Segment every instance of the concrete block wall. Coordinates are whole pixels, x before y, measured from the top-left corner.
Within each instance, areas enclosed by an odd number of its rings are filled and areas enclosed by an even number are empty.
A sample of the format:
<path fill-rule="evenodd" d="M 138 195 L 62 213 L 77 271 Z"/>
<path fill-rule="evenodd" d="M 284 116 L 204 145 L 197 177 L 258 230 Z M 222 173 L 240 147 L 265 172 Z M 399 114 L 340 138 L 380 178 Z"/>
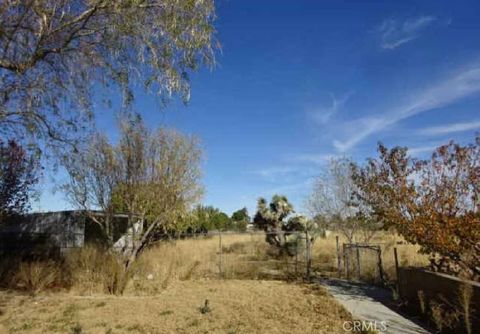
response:
<path fill-rule="evenodd" d="M 424 305 L 427 309 L 427 314 L 429 313 L 428 309 L 430 305 L 441 304 L 452 312 L 456 309 L 462 313 L 461 300 L 461 292 L 464 285 L 471 286 L 472 292 L 470 306 L 472 311 L 470 315 L 472 333 L 480 333 L 480 283 L 471 281 L 465 281 L 453 276 L 434 272 L 423 269 L 406 267 L 408 268 L 399 268 L 398 279 L 399 294 L 401 299 L 407 304 L 406 308 L 409 313 L 420 315 L 422 312 L 422 300 Z M 462 314 L 453 329 L 446 329 L 441 333 L 468 333 Z M 434 322 L 429 315 L 430 321 Z"/>

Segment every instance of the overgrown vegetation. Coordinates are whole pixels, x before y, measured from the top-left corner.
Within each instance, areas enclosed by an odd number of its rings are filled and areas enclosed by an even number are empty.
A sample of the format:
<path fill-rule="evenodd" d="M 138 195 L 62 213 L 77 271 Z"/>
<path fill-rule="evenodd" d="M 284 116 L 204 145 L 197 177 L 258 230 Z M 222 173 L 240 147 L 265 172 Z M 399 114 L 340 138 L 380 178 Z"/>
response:
<path fill-rule="evenodd" d="M 150 132 L 138 117 L 130 117 L 120 123 L 121 136 L 117 145 L 110 144 L 106 137 L 99 134 L 93 137 L 87 147 L 65 160 L 65 164 L 71 180 L 63 188 L 74 205 L 84 210 L 92 221 L 96 223 L 107 237 L 107 249 L 114 247 L 123 254 L 125 271 L 129 269 L 141 251 L 153 241 L 156 234 L 182 229 L 182 219 L 199 198 L 203 190 L 199 182 L 201 173 L 200 169 L 201 151 L 195 138 L 183 135 L 176 131 L 167 129 L 160 129 Z M 124 214 L 128 220 L 127 232 L 114 246 L 113 231 L 113 223 L 115 214 Z M 98 215 L 97 208 L 101 209 L 102 215 Z"/>
<path fill-rule="evenodd" d="M 438 333 L 456 333 L 463 332 L 469 334 L 473 333 L 472 321 L 475 316 L 475 311 L 472 307 L 473 287 L 468 283 L 464 283 L 459 286 L 458 291 L 445 291 L 452 297 L 448 299 L 442 294 L 434 295 L 427 295 L 422 291 L 418 291 L 418 296 L 421 314 L 424 319 L 429 322 L 437 329 Z"/>

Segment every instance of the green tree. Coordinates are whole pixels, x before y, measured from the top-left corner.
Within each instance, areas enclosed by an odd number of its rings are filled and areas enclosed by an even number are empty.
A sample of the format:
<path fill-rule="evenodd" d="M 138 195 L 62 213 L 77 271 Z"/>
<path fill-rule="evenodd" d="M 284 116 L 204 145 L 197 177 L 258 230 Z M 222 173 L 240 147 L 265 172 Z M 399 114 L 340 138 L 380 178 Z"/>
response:
<path fill-rule="evenodd" d="M 250 222 L 250 216 L 248 215 L 248 211 L 246 207 L 243 208 L 234 212 L 231 217 L 232 227 L 237 230 L 242 232 L 246 231 L 248 223 Z"/>
<path fill-rule="evenodd" d="M 222 230 L 226 230 L 230 224 L 230 219 L 226 213 L 219 211 L 218 210 L 211 218 L 212 224 L 215 228 L 216 229 L 222 231 Z"/>
<path fill-rule="evenodd" d="M 218 230 L 225 230 L 229 226 L 230 222 L 229 216 L 219 210 L 219 209 L 212 206 L 206 206 L 198 205 L 193 211 L 194 218 L 193 229 L 201 231 Z"/>

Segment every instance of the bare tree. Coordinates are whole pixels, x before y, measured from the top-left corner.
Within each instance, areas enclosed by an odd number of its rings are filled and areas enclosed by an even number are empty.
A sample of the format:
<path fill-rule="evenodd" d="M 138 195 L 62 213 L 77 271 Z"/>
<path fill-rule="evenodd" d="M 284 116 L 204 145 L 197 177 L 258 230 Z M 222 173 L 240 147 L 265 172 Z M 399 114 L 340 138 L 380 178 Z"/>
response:
<path fill-rule="evenodd" d="M 359 203 L 354 201 L 354 196 L 356 187 L 352 179 L 351 170 L 351 161 L 346 157 L 331 160 L 327 170 L 316 179 L 311 193 L 306 205 L 312 216 L 318 217 L 317 222 L 323 225 L 321 228 L 326 229 L 335 229 L 341 232 L 347 239 L 350 243 L 360 236 L 361 231 L 362 241 L 367 242 L 372 238 L 374 233 L 379 229 L 379 225 L 373 220 L 361 215 L 359 208 Z"/>
<path fill-rule="evenodd" d="M 105 136 L 98 134 L 94 134 L 90 139 L 86 147 L 82 147 L 77 153 L 70 155 L 63 160 L 65 168 L 69 175 L 69 182 L 62 187 L 69 201 L 76 207 L 85 211 L 86 215 L 95 223 L 99 226 L 107 240 L 107 246 L 111 247 L 114 241 L 113 230 L 113 223 L 115 211 L 115 191 L 118 184 L 118 176 L 119 164 L 114 147 L 110 144 Z"/>
<path fill-rule="evenodd" d="M 132 245 L 126 248 L 124 253 L 127 259 L 126 265 L 127 269 L 142 250 L 152 239 L 155 233 L 178 229 L 182 223 L 181 216 L 185 215 L 201 197 L 203 189 L 199 182 L 201 176 L 200 161 L 202 156 L 196 138 L 185 136 L 174 130 L 163 129 L 150 133 L 133 123 L 123 124 L 122 137 L 119 147 L 120 173 L 124 178 L 121 182 L 120 198 L 129 214 L 134 214 L 140 217 L 142 226 L 133 231 Z"/>
<path fill-rule="evenodd" d="M 178 92 L 186 102 L 189 98 L 189 73 L 204 64 L 210 65 L 214 64 L 213 40 L 214 0 L 114 0 L 4 0 L 0 5 L 0 134 L 10 137 L 33 137 L 35 144 L 40 139 L 46 139 L 51 143 L 73 142 L 92 116 L 92 89 L 100 85 L 119 88 L 123 96 L 123 105 L 128 106 L 133 98 L 133 86 L 140 84 L 165 101 Z"/>
<path fill-rule="evenodd" d="M 199 182 L 201 175 L 200 163 L 201 159 L 201 151 L 195 138 L 183 135 L 176 131 L 162 128 L 150 133 L 139 118 L 130 118 L 121 122 L 121 137 L 118 145 L 112 145 L 103 140 L 94 139 L 91 149 L 80 153 L 78 158 L 72 160 L 69 164 L 70 183 L 64 189 L 78 207 L 85 208 L 97 216 L 94 210 L 99 209 L 105 212 L 103 219 L 96 221 L 107 233 L 111 233 L 111 216 L 122 212 L 128 216 L 128 231 L 123 240 L 122 251 L 125 257 L 125 265 L 127 269 L 140 253 L 153 239 L 155 233 L 179 228 L 182 223 L 181 217 L 185 215 L 200 198 L 203 189 Z M 98 143 L 104 143 L 104 147 Z"/>

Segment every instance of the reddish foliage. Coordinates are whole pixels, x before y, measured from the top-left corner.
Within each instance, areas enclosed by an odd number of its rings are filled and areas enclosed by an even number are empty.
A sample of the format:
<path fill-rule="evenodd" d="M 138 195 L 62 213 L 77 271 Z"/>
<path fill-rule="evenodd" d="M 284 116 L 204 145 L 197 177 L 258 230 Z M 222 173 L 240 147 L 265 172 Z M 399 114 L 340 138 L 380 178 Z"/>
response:
<path fill-rule="evenodd" d="M 380 143 L 378 149 L 380 155 L 378 159 L 370 159 L 364 167 L 352 165 L 353 179 L 359 190 L 355 196 L 366 205 L 370 212 L 383 219 L 387 226 L 394 227 L 407 241 L 419 244 L 422 252 L 432 255 L 432 264 L 436 269 L 463 275 L 476 280 L 480 275 L 480 137 L 477 137 L 474 144 L 462 146 L 453 142 L 437 148 L 429 160 L 419 160 L 409 157 L 406 148 L 396 147 L 389 150 Z"/>
<path fill-rule="evenodd" d="M 29 209 L 29 199 L 33 189 L 34 185 L 38 182 L 38 178 L 37 174 L 38 168 L 37 160 L 26 152 L 24 148 L 13 140 L 4 143 L 0 138 L 0 218 L 6 215 L 19 214 Z"/>

